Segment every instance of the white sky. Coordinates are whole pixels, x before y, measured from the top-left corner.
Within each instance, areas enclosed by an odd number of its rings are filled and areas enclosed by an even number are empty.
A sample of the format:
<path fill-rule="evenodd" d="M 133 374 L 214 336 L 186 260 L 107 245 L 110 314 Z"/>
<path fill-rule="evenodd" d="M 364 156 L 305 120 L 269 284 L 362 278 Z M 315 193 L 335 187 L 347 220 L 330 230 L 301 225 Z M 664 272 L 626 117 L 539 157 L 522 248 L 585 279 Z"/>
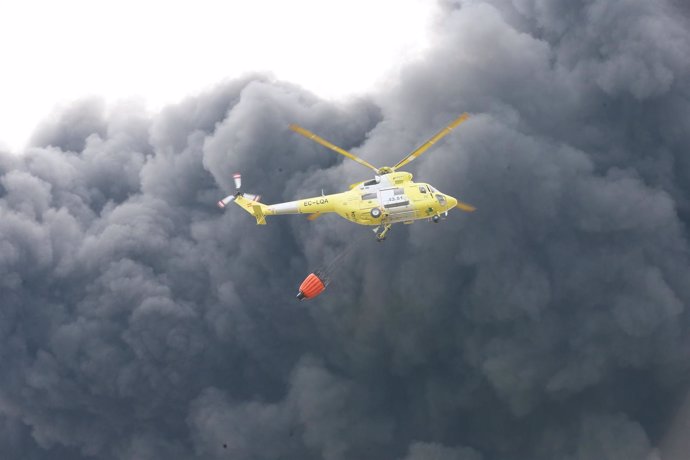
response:
<path fill-rule="evenodd" d="M 435 8 L 434 0 L 224 0 L 167 1 L 127 0 L 20 0 L 0 2 L 0 143 L 17 152 L 22 149 L 36 125 L 59 105 L 90 95 L 102 96 L 110 104 L 124 98 L 142 98 L 149 109 L 155 111 L 164 105 L 249 71 L 269 71 L 277 78 L 295 82 L 323 97 L 340 98 L 370 90 L 383 83 L 386 76 L 403 62 L 417 55 L 426 47 Z"/>

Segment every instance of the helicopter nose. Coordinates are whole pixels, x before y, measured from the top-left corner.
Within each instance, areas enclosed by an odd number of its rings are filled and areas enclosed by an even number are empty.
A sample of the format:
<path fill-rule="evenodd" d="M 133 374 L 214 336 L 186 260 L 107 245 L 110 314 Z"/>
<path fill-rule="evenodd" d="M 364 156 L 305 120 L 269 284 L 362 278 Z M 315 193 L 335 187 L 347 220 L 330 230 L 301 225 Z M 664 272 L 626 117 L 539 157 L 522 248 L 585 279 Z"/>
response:
<path fill-rule="evenodd" d="M 449 196 L 447 196 L 448 205 L 448 209 L 450 209 L 454 208 L 457 204 L 458 202 L 456 198 Z"/>

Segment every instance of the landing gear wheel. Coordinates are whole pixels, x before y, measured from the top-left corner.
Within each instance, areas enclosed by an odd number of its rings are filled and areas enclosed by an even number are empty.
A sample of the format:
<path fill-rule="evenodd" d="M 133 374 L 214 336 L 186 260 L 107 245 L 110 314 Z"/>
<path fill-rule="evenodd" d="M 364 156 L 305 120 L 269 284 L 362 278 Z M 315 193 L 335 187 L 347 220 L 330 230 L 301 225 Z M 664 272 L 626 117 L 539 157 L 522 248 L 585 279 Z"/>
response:
<path fill-rule="evenodd" d="M 370 213 L 373 218 L 378 218 L 380 217 L 382 213 L 380 209 L 375 207 L 371 209 Z"/>
<path fill-rule="evenodd" d="M 438 223 L 440 219 L 438 215 L 436 215 L 432 217 L 432 221 L 435 223 Z"/>

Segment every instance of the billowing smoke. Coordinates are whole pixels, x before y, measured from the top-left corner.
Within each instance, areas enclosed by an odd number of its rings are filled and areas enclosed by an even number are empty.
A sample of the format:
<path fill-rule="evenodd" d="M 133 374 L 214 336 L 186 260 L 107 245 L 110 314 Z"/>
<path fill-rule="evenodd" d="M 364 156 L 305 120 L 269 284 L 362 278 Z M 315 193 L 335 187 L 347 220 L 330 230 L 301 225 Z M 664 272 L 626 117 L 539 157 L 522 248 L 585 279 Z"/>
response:
<path fill-rule="evenodd" d="M 83 100 L 42 123 L 22 155 L 0 154 L 0 457 L 34 459 L 292 459 L 489 460 L 686 459 L 688 416 L 690 261 L 687 227 L 690 217 L 690 34 L 688 8 L 679 1 L 566 0 L 444 1 L 433 45 L 424 57 L 405 66 L 385 91 L 346 102 L 323 101 L 301 88 L 259 75 L 225 83 L 151 116 L 133 103 L 107 108 L 98 100 Z M 298 123 L 379 166 L 390 165 L 465 110 L 473 117 L 407 169 L 445 192 L 477 206 L 475 214 L 452 213 L 444 223 L 394 227 L 384 245 L 367 238 L 346 260 L 326 293 L 308 304 L 292 298 L 302 278 L 368 229 L 329 216 L 310 223 L 297 216 L 271 218 L 264 228 L 236 206 L 219 212 L 215 201 L 233 191 L 232 172 L 243 172 L 243 188 L 273 203 L 341 189 L 371 173 L 288 131 L 289 123 Z"/>

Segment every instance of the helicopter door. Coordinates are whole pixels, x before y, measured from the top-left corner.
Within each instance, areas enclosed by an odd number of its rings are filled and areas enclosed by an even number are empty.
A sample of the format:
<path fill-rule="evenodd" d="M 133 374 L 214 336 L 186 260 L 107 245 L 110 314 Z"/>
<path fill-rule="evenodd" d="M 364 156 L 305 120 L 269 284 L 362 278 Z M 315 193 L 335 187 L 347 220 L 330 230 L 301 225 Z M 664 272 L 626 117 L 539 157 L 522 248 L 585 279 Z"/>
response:
<path fill-rule="evenodd" d="M 360 222 L 367 222 L 371 221 L 373 223 L 375 219 L 371 213 L 373 208 L 379 208 L 379 204 L 378 195 L 376 191 L 372 192 L 365 193 L 361 196 L 361 200 L 359 200 L 358 211 L 353 212 L 353 220 Z"/>
<path fill-rule="evenodd" d="M 392 209 L 409 205 L 409 201 L 408 197 L 404 193 L 404 188 L 394 188 L 392 189 L 386 189 L 380 191 L 381 201 L 385 209 Z"/>

